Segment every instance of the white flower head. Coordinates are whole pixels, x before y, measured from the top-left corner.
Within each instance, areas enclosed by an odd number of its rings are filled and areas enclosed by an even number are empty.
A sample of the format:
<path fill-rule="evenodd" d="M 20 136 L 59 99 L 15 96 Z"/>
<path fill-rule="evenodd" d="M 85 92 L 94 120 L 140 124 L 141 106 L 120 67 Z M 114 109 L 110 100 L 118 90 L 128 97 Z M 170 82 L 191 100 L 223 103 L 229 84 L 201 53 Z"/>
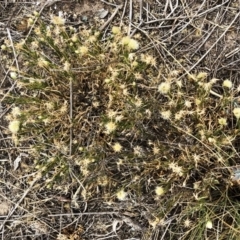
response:
<path fill-rule="evenodd" d="M 121 39 L 121 43 L 124 45 L 128 45 L 130 41 L 130 37 L 126 36 Z"/>
<path fill-rule="evenodd" d="M 123 189 L 121 190 L 116 193 L 116 195 L 118 199 L 118 200 L 122 201 L 126 200 L 127 194 L 128 196 L 127 191 L 126 193 Z"/>
<path fill-rule="evenodd" d="M 133 61 L 135 57 L 135 53 L 129 53 L 128 58 L 130 61 Z"/>
<path fill-rule="evenodd" d="M 219 117 L 218 122 L 221 126 L 226 126 L 227 124 L 227 119 L 225 118 L 220 118 Z"/>
<path fill-rule="evenodd" d="M 15 80 L 17 77 L 17 73 L 15 72 L 10 72 L 10 77 Z"/>
<path fill-rule="evenodd" d="M 139 49 L 139 44 L 136 40 L 132 39 L 130 39 L 128 43 L 128 48 L 131 50 L 135 50 Z"/>
<path fill-rule="evenodd" d="M 72 42 L 77 42 L 78 41 L 78 37 L 77 34 L 74 34 L 71 38 Z"/>
<path fill-rule="evenodd" d="M 114 26 L 112 28 L 112 33 L 115 34 L 119 34 L 121 31 L 122 30 L 118 27 Z"/>
<path fill-rule="evenodd" d="M 206 79 L 207 75 L 207 73 L 205 72 L 199 72 L 197 76 L 197 79 L 202 80 Z"/>
<path fill-rule="evenodd" d="M 171 111 L 169 110 L 165 111 L 162 111 L 161 114 L 162 118 L 166 120 L 169 120 L 171 116 Z"/>
<path fill-rule="evenodd" d="M 212 229 L 213 228 L 213 224 L 212 221 L 208 220 L 210 221 L 207 221 L 206 226 L 207 229 Z"/>
<path fill-rule="evenodd" d="M 170 90 L 171 86 L 171 84 L 167 82 L 165 82 L 161 83 L 158 87 L 158 91 L 163 94 L 167 94 Z"/>
<path fill-rule="evenodd" d="M 192 223 L 190 219 L 187 218 L 184 222 L 184 227 L 186 227 L 186 228 L 190 227 Z"/>
<path fill-rule="evenodd" d="M 163 187 L 158 186 L 155 188 L 155 192 L 157 196 L 160 196 L 164 194 L 164 192 L 165 192 Z"/>
<path fill-rule="evenodd" d="M 68 72 L 70 70 L 71 64 L 67 61 L 65 61 L 63 65 L 63 70 Z"/>
<path fill-rule="evenodd" d="M 238 119 L 240 118 L 240 108 L 234 108 L 233 111 L 234 116 Z"/>
<path fill-rule="evenodd" d="M 21 115 L 21 111 L 19 107 L 14 107 L 12 110 L 12 115 L 15 117 Z"/>
<path fill-rule="evenodd" d="M 19 131 L 20 125 L 20 121 L 16 120 L 14 120 L 10 122 L 8 127 L 10 131 L 14 134 L 15 134 Z"/>
<path fill-rule="evenodd" d="M 55 25 L 64 25 L 65 23 L 65 19 L 61 16 L 57 16 L 51 15 L 51 22 Z"/>
<path fill-rule="evenodd" d="M 188 100 L 186 100 L 184 104 L 187 108 L 190 108 L 192 106 L 192 102 Z"/>
<path fill-rule="evenodd" d="M 152 55 L 146 54 L 142 54 L 141 56 L 141 60 L 147 64 L 147 65 L 156 66 L 156 60 Z"/>
<path fill-rule="evenodd" d="M 48 67 L 49 66 L 49 62 L 42 57 L 40 57 L 37 62 L 38 66 L 44 68 L 44 67 Z"/>
<path fill-rule="evenodd" d="M 223 85 L 223 87 L 225 87 L 229 89 L 231 89 L 233 84 L 232 83 L 231 81 L 227 79 L 228 80 L 224 80 Z"/>
<path fill-rule="evenodd" d="M 122 145 L 119 143 L 115 143 L 112 147 L 115 153 L 116 152 L 121 152 L 122 149 Z"/>
<path fill-rule="evenodd" d="M 116 125 L 113 121 L 111 121 L 105 124 L 106 131 L 108 134 L 114 131 L 115 131 L 117 126 Z"/>
<path fill-rule="evenodd" d="M 78 48 L 78 52 L 82 55 L 84 55 L 88 53 L 89 49 L 85 46 L 82 46 Z"/>
<path fill-rule="evenodd" d="M 7 48 L 6 45 L 2 44 L 4 45 L 1 45 L 1 49 L 4 50 L 8 49 Z"/>

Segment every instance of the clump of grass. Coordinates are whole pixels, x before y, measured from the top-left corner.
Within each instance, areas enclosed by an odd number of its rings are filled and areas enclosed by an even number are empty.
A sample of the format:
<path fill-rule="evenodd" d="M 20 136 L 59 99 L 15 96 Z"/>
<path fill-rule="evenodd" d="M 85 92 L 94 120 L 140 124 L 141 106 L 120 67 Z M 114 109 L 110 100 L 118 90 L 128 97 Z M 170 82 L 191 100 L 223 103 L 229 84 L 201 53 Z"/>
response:
<path fill-rule="evenodd" d="M 234 188 L 230 169 L 238 163 L 239 156 L 237 146 L 239 131 L 240 108 L 237 97 L 240 90 L 229 80 L 211 79 L 207 73 L 201 72 L 182 77 L 183 70 L 179 67 L 174 70 L 168 70 L 150 54 L 137 52 L 141 44 L 141 35 L 137 35 L 132 38 L 126 36 L 123 28 L 114 27 L 109 38 L 103 41 L 99 32 L 93 29 L 85 29 L 80 32 L 64 25 L 64 21 L 59 17 L 52 17 L 52 24 L 47 25 L 39 20 L 29 38 L 15 45 L 19 58 L 20 70 L 12 68 L 10 76 L 16 81 L 16 91 L 7 99 L 17 106 L 7 117 L 9 121 L 9 129 L 17 146 L 29 146 L 29 152 L 34 160 L 34 167 L 46 180 L 45 187 L 57 189 L 63 183 L 69 184 L 79 179 L 82 183 L 82 198 L 87 199 L 97 196 L 105 201 L 132 201 L 143 204 L 154 220 L 149 218 L 149 226 L 155 228 L 171 222 L 168 234 L 175 234 L 183 239 L 202 239 L 204 235 L 213 238 L 219 234 L 230 234 L 234 239 L 238 231 L 237 199 L 233 197 Z M 149 204 L 153 204 L 154 210 L 148 208 Z M 9 50 L 6 42 L 5 50 Z"/>

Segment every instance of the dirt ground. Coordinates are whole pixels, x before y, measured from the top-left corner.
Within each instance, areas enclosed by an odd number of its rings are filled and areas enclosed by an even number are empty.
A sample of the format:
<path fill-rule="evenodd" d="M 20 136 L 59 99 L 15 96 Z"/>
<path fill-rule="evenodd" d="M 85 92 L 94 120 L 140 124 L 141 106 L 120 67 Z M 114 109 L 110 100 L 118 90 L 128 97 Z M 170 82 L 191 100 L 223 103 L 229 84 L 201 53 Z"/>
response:
<path fill-rule="evenodd" d="M 187 4 L 182 1 L 158 1 L 126 0 L 96 1 L 92 0 L 66 1 L 61 0 L 55 1 L 7 1 L 0 1 L 0 46 L 7 39 L 14 42 L 27 37 L 31 30 L 26 23 L 26 17 L 36 11 L 40 12 L 43 21 L 49 22 L 50 14 L 58 15 L 60 10 L 64 13 L 66 24 L 81 29 L 92 26 L 102 31 L 107 36 L 112 26 L 119 26 L 121 22 L 130 27 L 129 34 L 140 32 L 146 36 L 139 52 L 151 51 L 156 55 L 159 61 L 170 69 L 178 65 L 188 72 L 201 71 L 207 72 L 211 78 L 219 78 L 223 79 L 231 77 L 231 81 L 240 84 L 240 69 L 239 65 L 240 53 L 240 36 L 239 31 L 240 21 L 239 12 L 240 4 L 238 0 L 226 1 L 191 1 Z M 76 186 L 59 186 L 59 189 L 51 190 L 41 189 L 41 182 L 31 183 L 31 173 L 28 165 L 33 163 L 28 159 L 28 153 L 22 149 L 22 155 L 19 155 L 19 149 L 12 143 L 11 138 L 7 131 L 8 123 L 5 117 L 13 105 L 3 102 L 7 93 L 14 90 L 13 80 L 9 78 L 9 66 L 4 65 L 1 60 L 3 56 L 0 49 L 0 233 L 3 239 L 55 239 L 62 240 L 69 239 L 73 240 L 90 239 L 133 239 L 170 239 L 170 235 L 166 238 L 161 238 L 164 234 L 165 227 L 152 228 L 151 224 L 153 217 L 151 213 L 155 203 L 151 198 L 146 196 L 144 200 L 121 202 L 104 202 L 104 199 L 93 199 L 87 202 L 81 199 L 74 203 L 72 199 L 77 191 Z M 17 157 L 21 159 L 21 164 L 16 169 L 15 165 Z M 213 89 L 220 94 L 219 89 Z"/>

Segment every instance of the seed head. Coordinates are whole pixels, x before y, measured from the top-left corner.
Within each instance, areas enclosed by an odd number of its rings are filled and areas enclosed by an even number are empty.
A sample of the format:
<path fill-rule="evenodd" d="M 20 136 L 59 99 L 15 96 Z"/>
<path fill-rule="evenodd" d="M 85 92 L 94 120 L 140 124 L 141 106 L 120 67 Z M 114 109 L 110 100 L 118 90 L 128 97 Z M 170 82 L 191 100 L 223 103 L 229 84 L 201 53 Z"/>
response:
<path fill-rule="evenodd" d="M 20 121 L 16 120 L 14 120 L 10 122 L 8 127 L 10 131 L 14 134 L 15 134 L 19 131 L 20 125 Z"/>
<path fill-rule="evenodd" d="M 227 79 L 228 80 L 224 80 L 223 85 L 223 87 L 225 87 L 229 89 L 233 88 L 232 87 L 232 82 L 231 81 Z"/>
<path fill-rule="evenodd" d="M 189 227 L 190 227 L 192 223 L 191 222 L 188 218 L 184 221 L 184 227 L 188 228 Z"/>
<path fill-rule="evenodd" d="M 212 229 L 213 228 L 213 224 L 212 221 L 208 220 L 210 221 L 207 221 L 206 226 L 207 229 Z"/>
<path fill-rule="evenodd" d="M 238 119 L 240 118 L 240 108 L 234 108 L 233 112 L 234 116 Z"/>
<path fill-rule="evenodd" d="M 112 146 L 115 153 L 116 152 L 121 152 L 122 148 L 121 144 L 120 143 L 116 143 Z"/>
<path fill-rule="evenodd" d="M 77 42 L 78 40 L 78 38 L 76 34 L 74 34 L 71 38 L 72 42 Z"/>
<path fill-rule="evenodd" d="M 14 107 L 12 110 L 12 115 L 15 117 L 21 115 L 21 111 L 19 107 Z"/>
<path fill-rule="evenodd" d="M 158 87 L 158 91 L 163 94 L 167 94 L 170 90 L 171 86 L 171 84 L 167 82 L 165 82 L 161 83 Z"/>
<path fill-rule="evenodd" d="M 139 48 L 139 44 L 136 40 L 132 39 L 130 39 L 128 43 L 128 48 L 131 50 L 137 50 Z"/>
<path fill-rule="evenodd" d="M 113 26 L 112 29 L 112 33 L 115 34 L 115 35 L 120 33 L 121 31 L 119 27 Z"/>
<path fill-rule="evenodd" d="M 155 188 L 155 192 L 157 196 L 160 196 L 164 194 L 164 192 L 165 192 L 163 187 L 158 186 Z"/>
<path fill-rule="evenodd" d="M 17 77 L 17 73 L 15 72 L 10 72 L 10 77 L 15 80 Z"/>
<path fill-rule="evenodd" d="M 65 19 L 60 16 L 56 16 L 52 15 L 51 18 L 51 22 L 55 25 L 64 25 L 65 23 Z"/>
<path fill-rule="evenodd" d="M 205 72 L 200 72 L 199 74 L 198 72 L 197 79 L 202 80 L 203 80 L 207 77 L 207 73 Z"/>
<path fill-rule="evenodd" d="M 84 55 L 88 53 L 88 48 L 85 46 L 81 46 L 81 48 L 80 46 L 78 50 L 81 55 Z"/>
<path fill-rule="evenodd" d="M 105 124 L 106 131 L 108 134 L 114 131 L 115 131 L 116 127 L 117 127 L 115 123 L 112 121 L 109 122 Z"/>
<path fill-rule="evenodd" d="M 118 200 L 122 201 L 126 200 L 127 194 L 128 196 L 127 191 L 126 193 L 123 189 L 121 190 L 116 193 L 116 195 L 118 199 Z"/>
<path fill-rule="evenodd" d="M 169 120 L 171 116 L 171 111 L 169 110 L 165 111 L 162 111 L 161 114 L 162 118 L 166 120 Z"/>
<path fill-rule="evenodd" d="M 121 39 L 121 43 L 124 45 L 128 45 L 130 41 L 130 37 L 126 36 Z"/>
<path fill-rule="evenodd" d="M 218 122 L 221 126 L 226 126 L 227 124 L 227 119 L 225 118 L 220 118 L 219 117 Z"/>

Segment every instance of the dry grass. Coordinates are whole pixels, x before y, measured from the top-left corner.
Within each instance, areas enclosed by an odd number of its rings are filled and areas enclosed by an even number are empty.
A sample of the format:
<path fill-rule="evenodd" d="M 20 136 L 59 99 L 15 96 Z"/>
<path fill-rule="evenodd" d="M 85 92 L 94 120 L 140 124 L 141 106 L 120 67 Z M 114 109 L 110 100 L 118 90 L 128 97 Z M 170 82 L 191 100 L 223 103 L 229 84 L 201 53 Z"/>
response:
<path fill-rule="evenodd" d="M 1 189 L 2 207 L 0 223 L 1 232 L 4 239 L 181 239 L 238 239 L 239 231 L 239 119 L 240 115 L 239 94 L 240 89 L 238 60 L 239 50 L 237 46 L 239 13 L 237 0 L 218 3 L 207 1 L 200 4 L 169 1 L 162 5 L 159 0 L 155 2 L 129 1 L 122 5 L 101 2 L 110 12 L 107 21 L 92 18 L 90 23 L 76 23 L 79 18 L 59 16 L 43 4 L 37 12 L 25 14 L 23 25 L 27 24 L 22 36 L 18 24 L 15 31 L 4 18 L 4 34 L 1 45 L 1 140 Z M 82 2 L 73 1 L 67 4 L 57 3 L 57 9 L 72 5 L 81 6 Z"/>

